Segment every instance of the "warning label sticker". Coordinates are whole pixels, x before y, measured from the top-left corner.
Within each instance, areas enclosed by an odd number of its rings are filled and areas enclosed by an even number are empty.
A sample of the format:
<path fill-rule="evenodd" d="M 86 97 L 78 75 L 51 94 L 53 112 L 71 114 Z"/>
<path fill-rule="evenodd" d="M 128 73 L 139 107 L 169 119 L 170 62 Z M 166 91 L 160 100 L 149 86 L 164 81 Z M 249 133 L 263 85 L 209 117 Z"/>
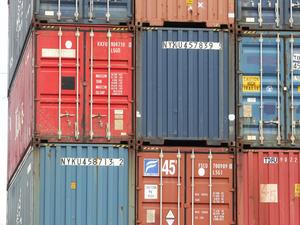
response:
<path fill-rule="evenodd" d="M 295 184 L 295 197 L 300 197 L 300 184 Z"/>
<path fill-rule="evenodd" d="M 158 193 L 158 186 L 156 185 L 145 185 L 144 188 L 144 198 L 147 199 L 157 199 Z"/>
<path fill-rule="evenodd" d="M 242 79 L 242 91 L 245 92 L 260 92 L 260 87 L 261 83 L 260 78 L 259 76 L 243 76 Z"/>

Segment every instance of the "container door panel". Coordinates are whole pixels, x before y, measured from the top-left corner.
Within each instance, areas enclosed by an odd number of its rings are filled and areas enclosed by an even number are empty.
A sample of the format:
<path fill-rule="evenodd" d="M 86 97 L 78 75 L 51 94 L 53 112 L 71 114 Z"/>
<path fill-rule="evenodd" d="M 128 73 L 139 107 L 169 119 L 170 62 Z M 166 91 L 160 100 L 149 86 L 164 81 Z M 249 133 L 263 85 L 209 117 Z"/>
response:
<path fill-rule="evenodd" d="M 43 17 L 57 22 L 66 21 L 70 22 L 78 20 L 81 15 L 81 13 L 79 13 L 79 0 L 59 0 L 61 1 L 55 0 L 36 0 L 37 4 L 36 10 L 37 10 L 36 14 L 41 18 L 42 21 Z M 76 6 L 77 3 L 77 8 Z"/>
<path fill-rule="evenodd" d="M 86 102 L 90 102 L 87 109 L 87 119 L 86 124 L 89 137 L 92 140 L 96 138 L 106 138 L 109 140 L 115 138 L 124 138 L 129 136 L 132 132 L 132 46 L 131 33 L 110 32 L 94 32 L 87 34 L 87 50 L 86 54 L 88 59 L 86 68 L 87 68 L 88 93 Z"/>
<path fill-rule="evenodd" d="M 161 224 L 166 225 L 170 224 L 177 225 L 180 219 L 180 224 L 184 224 L 184 180 L 184 169 L 185 167 L 183 154 L 178 154 L 182 157 L 179 159 L 177 153 L 165 153 L 142 153 L 140 156 L 138 161 L 140 169 L 138 187 L 138 206 L 138 221 L 142 224 L 153 224 L 157 225 Z M 161 219 L 162 223 L 159 223 Z"/>
<path fill-rule="evenodd" d="M 243 38 L 240 44 L 240 107 L 239 111 L 240 115 L 240 136 L 245 140 L 259 145 L 280 144 L 282 139 L 284 138 L 283 127 L 283 93 L 282 89 L 283 85 L 283 59 L 283 44 L 282 40 L 276 38 L 264 38 L 263 36 L 260 38 Z"/>
<path fill-rule="evenodd" d="M 38 133 L 43 136 L 55 137 L 59 139 L 64 138 L 74 138 L 78 139 L 82 132 L 81 122 L 83 113 L 82 108 L 83 97 L 82 92 L 83 70 L 83 54 L 82 50 L 83 42 L 82 34 L 72 31 L 62 31 L 61 33 L 58 31 L 40 32 L 37 39 L 38 46 L 38 54 L 37 87 L 37 96 L 38 100 L 37 107 L 37 115 L 36 128 Z M 61 58 L 59 53 L 61 50 Z"/>
<path fill-rule="evenodd" d="M 83 9 L 84 11 L 84 18 L 89 20 L 89 22 L 100 23 L 116 24 L 125 23 L 129 20 L 128 19 L 132 17 L 131 10 L 131 1 L 129 0 L 85 0 Z"/>
<path fill-rule="evenodd" d="M 296 0 L 289 0 L 291 1 L 286 1 L 284 5 L 285 15 L 285 23 L 287 28 L 292 28 L 295 26 L 299 26 L 300 24 L 300 2 Z"/>
<path fill-rule="evenodd" d="M 260 28 L 267 27 L 278 28 L 281 26 L 281 22 L 283 17 L 283 6 L 281 1 L 275 0 L 241 0 L 243 1 L 238 1 L 238 5 L 241 23 L 251 25 L 256 25 L 256 27 Z M 281 11 L 282 8 L 282 13 Z"/>
<path fill-rule="evenodd" d="M 213 224 L 230 225 L 234 221 L 232 212 L 233 208 L 233 191 L 232 193 L 233 186 L 233 157 L 228 154 L 224 155 L 216 154 L 193 154 L 187 154 L 186 160 L 187 158 L 188 165 L 186 168 L 186 179 L 187 185 L 186 189 L 187 195 L 187 203 L 186 224 L 193 224 L 192 221 L 196 224 L 210 225 L 210 216 Z"/>
<path fill-rule="evenodd" d="M 299 37 L 295 37 L 292 35 L 286 40 L 286 60 L 288 67 L 286 72 L 287 80 L 287 85 L 288 91 L 286 107 L 288 113 L 287 120 L 287 125 L 288 133 L 287 142 L 293 145 L 300 145 L 300 41 Z"/>

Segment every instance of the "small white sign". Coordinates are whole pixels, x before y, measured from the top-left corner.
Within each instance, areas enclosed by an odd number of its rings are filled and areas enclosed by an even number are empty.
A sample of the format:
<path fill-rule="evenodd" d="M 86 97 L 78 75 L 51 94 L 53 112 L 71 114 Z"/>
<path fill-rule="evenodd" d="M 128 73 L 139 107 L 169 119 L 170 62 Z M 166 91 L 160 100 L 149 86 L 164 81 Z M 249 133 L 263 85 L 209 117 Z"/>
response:
<path fill-rule="evenodd" d="M 144 198 L 147 199 L 157 199 L 158 193 L 158 187 L 157 185 L 149 184 L 151 185 L 147 184 L 145 185 L 144 186 Z"/>
<path fill-rule="evenodd" d="M 249 17 L 247 17 L 246 20 L 247 23 L 254 23 L 255 22 L 255 18 Z"/>
<path fill-rule="evenodd" d="M 256 98 L 247 98 L 247 102 L 250 103 L 255 103 L 256 102 Z"/>
<path fill-rule="evenodd" d="M 279 161 L 277 157 L 264 157 L 264 164 L 277 164 Z"/>

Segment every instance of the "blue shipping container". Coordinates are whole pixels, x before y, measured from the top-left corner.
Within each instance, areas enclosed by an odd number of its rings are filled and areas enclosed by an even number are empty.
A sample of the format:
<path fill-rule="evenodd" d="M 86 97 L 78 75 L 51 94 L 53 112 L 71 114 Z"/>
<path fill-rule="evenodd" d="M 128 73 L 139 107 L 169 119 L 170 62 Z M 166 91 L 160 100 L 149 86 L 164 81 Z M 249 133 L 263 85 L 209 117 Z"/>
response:
<path fill-rule="evenodd" d="M 237 0 L 237 21 L 239 26 L 252 28 L 253 29 L 291 29 L 300 26 L 300 3 L 294 0 L 288 1 L 290 0 Z"/>
<path fill-rule="evenodd" d="M 239 38 L 239 131 L 239 139 L 245 144 L 249 143 L 253 146 L 257 146 L 274 147 L 279 146 L 283 147 L 294 146 L 300 146 L 300 52 L 300 33 L 296 33 L 282 32 L 278 33 L 274 32 L 259 32 L 252 35 L 244 35 Z"/>
<path fill-rule="evenodd" d="M 232 35 L 225 31 L 216 31 L 205 29 L 154 28 L 143 30 L 137 33 L 137 55 L 137 115 L 137 138 L 145 141 L 170 140 L 201 140 L 228 143 L 234 139 L 234 74 L 233 70 L 234 60 Z"/>
<path fill-rule="evenodd" d="M 134 224 L 134 218 L 129 218 L 129 210 L 134 210 L 134 207 L 129 208 L 129 163 L 128 149 L 111 145 L 51 145 L 47 146 L 43 146 L 28 153 L 19 170 L 10 184 L 8 191 L 8 224 L 12 225 L 25 224 L 40 225 L 60 225 L 83 224 L 95 225 L 100 224 L 113 224 L 119 225 Z"/>
<path fill-rule="evenodd" d="M 26 0 L 28 1 L 20 0 L 10 0 L 9 5 L 9 75 L 9 84 L 11 83 L 23 49 L 30 30 L 31 30 L 32 22 L 51 23 L 60 23 L 76 25 L 81 24 L 90 24 L 117 25 L 130 23 L 132 19 L 132 0 L 118 0 L 114 1 L 106 0 L 81 0 L 83 1 L 75 0 Z"/>

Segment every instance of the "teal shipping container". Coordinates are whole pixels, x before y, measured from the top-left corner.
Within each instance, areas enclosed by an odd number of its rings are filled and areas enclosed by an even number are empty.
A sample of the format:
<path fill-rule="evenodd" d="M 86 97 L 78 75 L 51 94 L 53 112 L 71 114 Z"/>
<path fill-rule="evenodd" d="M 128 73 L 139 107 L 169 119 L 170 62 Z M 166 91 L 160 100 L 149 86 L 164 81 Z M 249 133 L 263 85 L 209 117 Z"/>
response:
<path fill-rule="evenodd" d="M 128 176 L 132 172 L 134 175 L 134 168 L 129 165 L 135 165 L 133 152 L 122 146 L 104 145 L 54 145 L 48 145 L 37 148 L 32 148 L 25 157 L 18 171 L 9 185 L 8 190 L 8 209 L 7 216 L 8 224 L 13 225 L 23 224 L 30 225 L 74 225 L 76 224 L 97 225 L 101 224 L 122 225 L 134 224 L 134 176 Z M 128 179 L 133 177 L 133 181 Z"/>

